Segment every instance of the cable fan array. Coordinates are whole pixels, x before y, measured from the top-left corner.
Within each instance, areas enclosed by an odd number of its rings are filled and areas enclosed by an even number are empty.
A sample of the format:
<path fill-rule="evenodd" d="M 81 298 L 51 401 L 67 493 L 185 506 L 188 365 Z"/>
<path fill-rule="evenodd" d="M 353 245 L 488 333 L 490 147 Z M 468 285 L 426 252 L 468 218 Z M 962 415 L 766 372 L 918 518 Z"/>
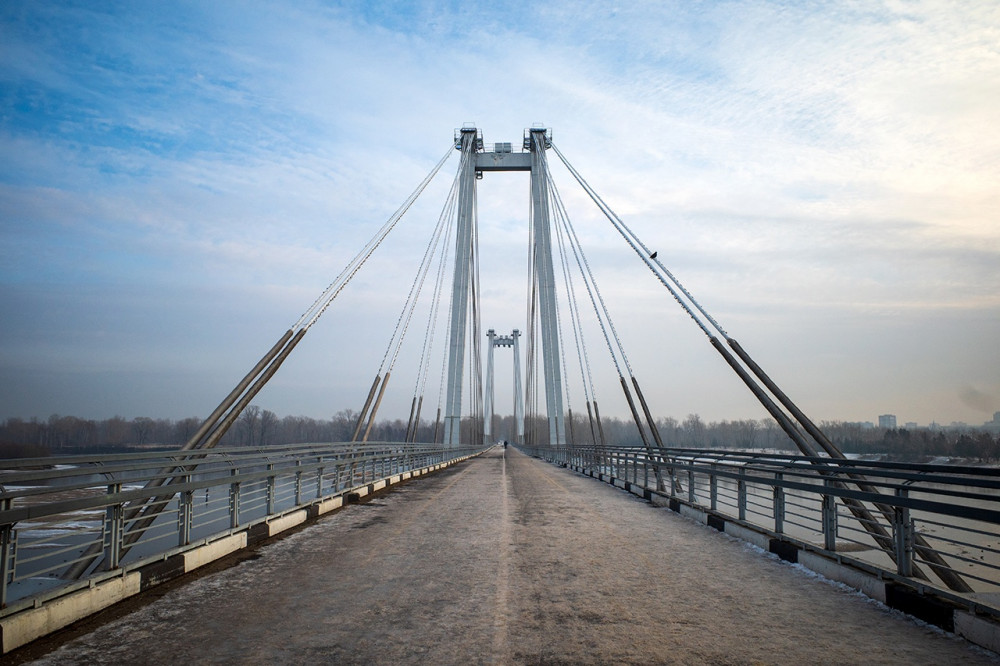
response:
<path fill-rule="evenodd" d="M 739 344 L 702 306 L 640 238 L 623 222 L 569 162 L 555 144 L 550 145 L 567 169 L 630 247 L 708 338 L 713 347 L 740 378 L 803 454 L 816 464 L 822 454 L 833 458 L 845 459 L 844 454 L 801 410 L 777 385 Z M 962 592 L 973 591 L 966 582 L 951 570 L 941 556 L 919 534 L 915 536 L 914 548 L 950 589 Z M 841 498 L 844 504 L 886 552 L 894 557 L 892 535 L 865 505 L 857 499 Z M 863 492 L 878 493 L 877 489 L 859 475 L 847 474 L 849 481 Z M 875 507 L 890 524 L 894 521 L 893 509 L 887 505 L 875 503 Z M 735 355 L 711 332 L 715 329 Z M 915 568 L 914 575 L 927 579 L 927 575 Z M 835 483 L 842 488 L 847 484 L 835 479 Z M 635 388 L 641 398 L 641 393 L 636 382 Z"/>
<path fill-rule="evenodd" d="M 374 235 L 311 305 L 244 377 L 216 408 L 180 450 L 185 451 L 208 449 L 215 447 L 245 409 L 281 366 L 287 357 L 369 259 L 441 169 L 453 152 L 450 148 L 442 158 Z M 129 525 L 120 555 L 124 556 L 150 526 L 175 493 L 161 495 L 134 503 L 125 508 L 124 519 Z M 91 569 L 100 556 L 100 544 L 89 547 L 83 558 L 63 572 L 63 579 L 78 579 Z M 192 465 L 163 468 L 159 477 L 145 484 L 146 489 L 168 486 L 179 476 L 191 472 Z"/>

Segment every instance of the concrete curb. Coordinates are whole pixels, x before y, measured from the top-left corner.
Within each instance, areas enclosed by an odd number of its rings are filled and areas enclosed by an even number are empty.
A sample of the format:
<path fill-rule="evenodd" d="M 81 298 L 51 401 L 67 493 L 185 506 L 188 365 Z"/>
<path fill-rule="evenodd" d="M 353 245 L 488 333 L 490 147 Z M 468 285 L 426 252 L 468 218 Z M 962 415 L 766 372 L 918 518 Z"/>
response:
<path fill-rule="evenodd" d="M 342 490 L 336 494 L 267 518 L 239 530 L 167 555 L 160 560 L 149 563 L 137 563 L 115 576 L 18 611 L 0 619 L 0 654 L 4 654 L 98 612 L 154 586 L 174 579 L 242 549 L 260 544 L 273 537 L 376 492 L 410 479 L 420 477 L 449 467 L 476 456 L 462 457 L 384 478 L 359 487 Z"/>

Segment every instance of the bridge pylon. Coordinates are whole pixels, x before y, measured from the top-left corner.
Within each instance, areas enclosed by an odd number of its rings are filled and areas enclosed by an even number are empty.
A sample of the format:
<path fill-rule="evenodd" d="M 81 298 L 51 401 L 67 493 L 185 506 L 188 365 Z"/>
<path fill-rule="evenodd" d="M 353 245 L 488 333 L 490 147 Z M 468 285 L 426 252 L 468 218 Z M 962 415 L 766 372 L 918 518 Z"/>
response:
<path fill-rule="evenodd" d="M 551 145 L 551 130 L 535 127 L 525 130 L 523 145 L 526 152 L 513 153 L 509 142 L 493 144 L 490 151 L 485 151 L 480 131 L 474 127 L 464 127 L 455 134 L 455 148 L 463 153 L 460 165 L 454 276 L 452 290 L 444 426 L 444 444 L 455 448 L 460 443 L 464 368 L 470 304 L 475 298 L 475 265 L 478 257 L 476 221 L 476 182 L 487 171 L 529 171 L 531 198 L 531 265 L 532 283 L 527 286 L 532 296 L 529 316 L 537 318 L 541 353 L 550 446 L 564 447 L 566 439 L 555 277 L 553 265 L 549 207 L 548 168 L 544 153 Z M 515 409 L 519 441 L 523 441 L 524 400 L 515 398 Z M 533 350 L 536 336 L 534 322 L 528 322 L 529 350 Z M 491 413 L 485 416 L 484 433 L 488 437 L 492 435 Z M 474 306 L 472 328 L 474 333 L 479 330 L 478 311 Z M 520 361 L 515 344 L 515 365 Z M 486 398 L 492 410 L 492 395 Z M 475 402 L 482 396 L 472 396 Z"/>
<path fill-rule="evenodd" d="M 513 371 L 514 385 L 513 396 L 515 429 L 514 440 L 516 444 L 524 444 L 524 420 L 523 397 L 519 353 L 519 343 L 520 331 L 515 328 L 510 336 L 498 336 L 493 328 L 488 330 L 487 335 L 489 342 L 489 348 L 487 365 L 484 430 L 484 441 L 491 442 L 493 437 L 494 403 L 494 348 L 499 347 L 513 347 Z"/>

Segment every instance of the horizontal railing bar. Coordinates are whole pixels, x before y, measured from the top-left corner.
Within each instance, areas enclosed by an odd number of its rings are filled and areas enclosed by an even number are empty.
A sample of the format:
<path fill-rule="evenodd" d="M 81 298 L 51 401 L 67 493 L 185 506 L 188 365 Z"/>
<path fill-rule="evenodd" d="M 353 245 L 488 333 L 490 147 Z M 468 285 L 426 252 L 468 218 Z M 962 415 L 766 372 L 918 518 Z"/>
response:
<path fill-rule="evenodd" d="M 179 483 L 172 483 L 149 489 L 123 490 L 117 493 L 67 500 L 16 508 L 0 511 L 0 525 L 17 523 L 22 520 L 42 518 L 75 510 L 100 508 L 125 502 L 132 502 L 162 496 L 167 493 L 174 493 L 228 485 L 233 482 L 250 482 L 267 478 L 271 476 L 287 476 L 302 472 L 313 472 L 322 467 L 337 466 L 349 466 L 358 459 L 340 459 L 335 461 L 327 460 L 299 465 L 289 465 L 280 469 L 262 470 L 254 472 L 242 472 L 236 475 L 222 475 L 208 479 Z M 100 483 L 92 483 L 83 487 L 94 487 Z M 65 487 L 53 487 L 52 490 L 65 490 Z M 170 479 L 178 475 L 168 475 Z"/>
<path fill-rule="evenodd" d="M 367 460 L 413 454 L 451 453 L 456 450 L 438 446 L 408 444 L 404 446 L 355 445 L 338 443 L 321 445 L 293 445 L 263 448 L 229 447 L 179 452 L 161 451 L 148 454 L 108 454 L 104 456 L 72 456 L 31 459 L 0 459 L 0 470 L 8 470 L 20 465 L 29 466 L 34 468 L 23 472 L 0 471 L 0 486 L 30 481 L 50 480 L 85 475 L 110 475 L 147 469 L 160 469 L 171 466 L 180 467 L 195 463 L 202 465 L 214 463 L 231 467 L 231 458 L 239 458 L 243 465 L 248 457 L 267 465 L 276 459 L 295 460 L 317 455 L 344 457 Z M 109 461 L 113 462 L 121 458 L 147 461 L 141 464 L 107 465 Z M 62 469 L 34 469 L 39 465 L 69 465 Z M 120 479 L 127 482 L 133 479 Z"/>

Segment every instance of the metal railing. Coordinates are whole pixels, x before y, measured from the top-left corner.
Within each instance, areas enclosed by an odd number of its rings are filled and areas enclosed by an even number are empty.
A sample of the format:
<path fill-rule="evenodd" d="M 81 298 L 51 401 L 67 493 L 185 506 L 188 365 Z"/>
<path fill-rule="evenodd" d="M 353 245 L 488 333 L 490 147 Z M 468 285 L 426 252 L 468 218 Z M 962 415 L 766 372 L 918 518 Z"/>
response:
<path fill-rule="evenodd" d="M 382 479 L 478 453 L 478 448 L 444 448 L 439 445 L 372 443 L 361 446 L 354 444 L 320 444 L 83 456 L 0 461 L 0 616 L 197 546 Z M 75 569 L 84 573 L 80 576 L 67 573 Z"/>
<path fill-rule="evenodd" d="M 1000 468 L 878 462 L 719 450 L 671 449 L 650 453 L 641 447 L 524 448 L 527 453 L 636 486 L 670 499 L 754 528 L 774 538 L 796 542 L 813 551 L 824 552 L 839 561 L 848 560 L 893 576 L 940 588 L 945 596 L 985 603 L 987 593 L 1000 592 Z M 956 585 L 942 585 L 942 580 L 962 580 L 968 589 L 956 593 Z M 872 508 L 863 512 L 848 510 L 853 504 Z"/>

